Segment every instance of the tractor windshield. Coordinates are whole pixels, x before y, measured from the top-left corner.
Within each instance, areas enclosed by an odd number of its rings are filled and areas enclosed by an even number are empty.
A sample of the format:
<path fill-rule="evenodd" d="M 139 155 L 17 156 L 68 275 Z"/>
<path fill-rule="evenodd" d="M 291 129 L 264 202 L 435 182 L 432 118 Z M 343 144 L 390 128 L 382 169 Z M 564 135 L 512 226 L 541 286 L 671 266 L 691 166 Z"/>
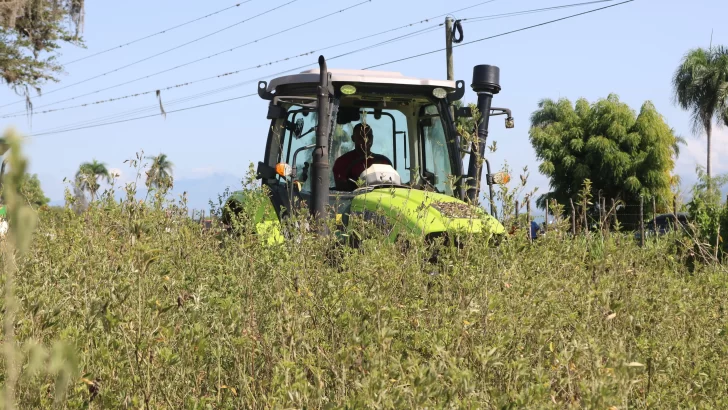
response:
<path fill-rule="evenodd" d="M 363 108 L 357 110 L 359 119 L 342 124 L 338 124 L 345 121 L 339 120 L 332 136 L 331 147 L 329 151 L 331 168 L 330 181 L 332 187 L 336 186 L 335 171 L 352 168 L 352 176 L 356 177 L 360 172 L 358 165 L 348 158 L 356 158 L 356 149 L 353 137 L 355 127 L 360 124 L 370 127 L 372 132 L 372 141 L 371 154 L 385 157 L 399 174 L 401 183 L 406 184 L 410 179 L 407 162 L 407 153 L 409 149 L 406 138 L 407 132 L 407 119 L 405 114 L 398 110 L 390 109 L 375 110 Z"/>
<path fill-rule="evenodd" d="M 440 111 L 447 106 L 423 97 L 416 98 L 410 97 L 397 104 L 378 101 L 363 101 L 352 96 L 335 101 L 336 121 L 332 121 L 334 126 L 329 136 L 329 181 L 331 191 L 350 191 L 354 188 L 342 188 L 341 183 L 337 184 L 337 172 L 347 171 L 348 179 L 357 180 L 363 168 L 353 137 L 355 128 L 364 126 L 371 131 L 372 144 L 369 153 L 378 159 L 376 163 L 391 165 L 398 174 L 401 184 L 420 189 L 429 189 L 450 195 L 454 195 L 451 177 L 459 171 L 452 158 L 457 157 L 450 152 L 453 148 L 449 142 L 447 121 L 450 116 L 441 116 Z M 317 116 L 315 112 L 296 104 L 285 104 L 286 116 L 274 120 L 271 127 L 269 164 L 273 166 L 280 161 L 291 165 L 295 174 L 293 178 L 301 183 L 301 194 L 305 197 L 311 193 L 311 168 L 313 148 L 316 136 Z M 283 177 L 277 177 L 279 184 L 285 184 Z M 358 157 L 360 164 L 352 164 Z"/>

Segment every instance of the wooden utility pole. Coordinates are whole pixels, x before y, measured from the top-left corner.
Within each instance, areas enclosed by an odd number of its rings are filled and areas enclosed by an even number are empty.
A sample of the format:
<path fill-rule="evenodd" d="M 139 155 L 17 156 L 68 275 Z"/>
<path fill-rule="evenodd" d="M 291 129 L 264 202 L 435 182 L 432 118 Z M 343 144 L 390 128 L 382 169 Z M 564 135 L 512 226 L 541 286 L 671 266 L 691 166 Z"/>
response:
<path fill-rule="evenodd" d="M 453 19 L 450 17 L 446 17 L 445 23 L 446 33 L 446 47 L 447 81 L 454 81 L 454 69 L 452 47 L 452 37 Z"/>
<path fill-rule="evenodd" d="M 446 55 L 447 77 L 447 81 L 454 81 L 454 68 L 452 47 L 453 41 L 452 33 L 453 23 L 453 19 L 450 17 L 446 17 L 445 25 L 446 31 Z M 453 119 L 455 118 L 455 108 L 450 104 L 450 114 Z"/>

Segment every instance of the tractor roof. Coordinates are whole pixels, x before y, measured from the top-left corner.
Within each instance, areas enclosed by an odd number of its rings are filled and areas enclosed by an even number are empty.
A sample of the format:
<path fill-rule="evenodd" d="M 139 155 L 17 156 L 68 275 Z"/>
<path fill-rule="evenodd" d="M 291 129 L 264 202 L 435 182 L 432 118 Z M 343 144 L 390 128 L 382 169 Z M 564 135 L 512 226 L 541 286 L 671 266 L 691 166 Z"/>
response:
<path fill-rule="evenodd" d="M 457 88 L 455 81 L 426 79 L 411 77 L 407 77 L 398 72 L 343 69 L 329 69 L 333 82 L 380 84 L 407 85 L 438 87 L 444 88 L 448 91 L 453 91 Z M 275 78 L 268 84 L 267 91 L 272 92 L 279 86 L 283 85 L 307 83 L 319 83 L 319 69 L 317 68 L 296 74 Z"/>

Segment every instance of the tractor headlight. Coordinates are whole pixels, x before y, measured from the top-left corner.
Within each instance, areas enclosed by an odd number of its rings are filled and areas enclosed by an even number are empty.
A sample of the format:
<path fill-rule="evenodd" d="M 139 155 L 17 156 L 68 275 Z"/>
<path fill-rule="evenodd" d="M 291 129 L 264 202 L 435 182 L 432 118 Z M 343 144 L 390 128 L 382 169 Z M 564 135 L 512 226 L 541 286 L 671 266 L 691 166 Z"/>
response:
<path fill-rule="evenodd" d="M 356 87 L 352 85 L 347 85 L 349 84 L 341 86 L 340 91 L 343 93 L 341 94 L 350 95 L 356 93 Z"/>
<path fill-rule="evenodd" d="M 439 87 L 432 90 L 434 91 L 432 92 L 433 96 L 439 99 L 442 99 L 446 97 L 447 95 L 447 91 L 444 89 Z"/>

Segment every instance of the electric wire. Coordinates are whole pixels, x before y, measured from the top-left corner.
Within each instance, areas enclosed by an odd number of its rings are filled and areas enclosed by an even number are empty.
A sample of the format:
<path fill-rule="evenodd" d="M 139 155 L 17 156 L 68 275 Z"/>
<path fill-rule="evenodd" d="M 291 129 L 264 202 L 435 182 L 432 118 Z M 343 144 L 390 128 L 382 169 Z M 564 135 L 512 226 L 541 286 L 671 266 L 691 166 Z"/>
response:
<path fill-rule="evenodd" d="M 32 112 L 32 116 L 70 109 L 83 107 L 121 100 L 150 94 L 160 90 L 168 90 L 178 88 L 213 79 L 220 78 L 263 67 L 268 66 L 302 57 L 315 53 L 361 41 L 367 39 L 428 22 L 434 19 L 462 11 L 493 2 L 498 0 L 490 0 L 480 2 L 470 6 L 401 26 L 360 37 L 310 51 L 269 62 L 252 66 L 242 69 L 170 86 L 159 89 L 144 91 L 94 102 L 86 103 L 58 109 L 47 110 L 39 112 Z M 112 86 L 51 103 L 38 106 L 37 108 L 43 108 L 66 102 L 105 91 L 159 74 L 154 72 L 154 74 Z M 27 111 L 23 110 L 0 115 L 0 119 L 24 116 L 28 115 Z M 430 30 L 430 31 L 443 26 L 443 22 L 425 30 Z M 405 35 L 405 38 L 412 35 L 412 33 Z M 166 70 L 160 73 L 166 72 L 172 70 Z M 175 69 L 181 67 L 172 67 Z"/>
<path fill-rule="evenodd" d="M 213 79 L 225 77 L 265 66 L 272 65 L 280 62 L 287 61 L 312 54 L 317 51 L 321 51 L 352 43 L 358 41 L 418 24 L 426 22 L 434 18 L 440 17 L 458 11 L 454 11 L 445 14 L 413 23 L 366 36 L 325 47 L 293 56 L 262 64 L 252 66 L 239 70 L 188 82 L 174 85 L 159 89 L 146 91 L 104 100 L 55 109 L 32 113 L 32 115 L 36 115 L 100 104 L 110 102 L 118 101 L 129 98 L 141 96 L 177 88 Z M 528 10 L 506 13 L 470 18 L 466 18 L 460 19 L 461 21 L 472 20 L 478 21 L 511 17 L 526 14 L 549 11 L 566 8 L 615 1 L 613 0 L 600 0 L 595 1 Z M 440 23 L 433 26 L 401 36 L 403 39 L 433 31 L 444 25 Z M 376 44 L 352 51 L 332 58 L 340 57 L 369 49 L 395 41 L 397 39 L 391 39 L 384 42 Z M 2 116 L 0 118 L 8 118 L 28 115 L 24 110 L 19 112 Z M 478 3 L 477 5 L 493 2 L 494 0 Z M 52 103 L 40 107 L 56 104 Z M 244 82 L 245 85 L 250 82 Z M 302 67 L 308 67 L 308 65 Z"/>
<path fill-rule="evenodd" d="M 430 27 L 387 40 L 383 42 L 377 43 L 341 54 L 329 58 L 326 60 L 332 60 L 377 47 L 393 42 L 402 40 L 439 29 L 442 23 Z M 157 105 L 152 105 L 141 109 L 137 109 L 123 113 L 97 119 L 90 122 L 84 122 L 73 124 L 69 124 L 48 130 L 43 133 L 50 133 L 72 127 L 88 124 L 92 124 L 105 121 L 111 118 L 117 118 L 121 116 L 133 115 L 143 111 L 158 109 Z M 251 79 L 234 85 L 222 87 L 215 90 L 208 91 L 168 102 L 165 105 L 169 106 L 180 103 L 222 92 L 257 81 L 259 79 Z M 264 78 L 283 74 L 316 64 L 313 63 L 266 76 Z M 551 21 L 552 22 L 558 21 L 584 14 L 586 13 L 580 13 L 575 15 Z M 518 30 L 505 33 L 496 36 L 503 35 L 523 30 Z M 547 8 L 545 9 L 538 9 L 544 11 L 553 9 Z M 539 26 L 540 25 L 528 26 L 531 28 Z M 509 17 L 515 13 L 508 13 Z M 473 41 L 473 42 L 482 41 L 483 39 Z M 587 13 L 599 10 L 595 9 Z M 498 16 L 505 17 L 505 15 L 496 15 Z M 627 3 L 634 0 L 631 0 L 623 3 Z M 541 26 L 549 22 L 540 24 Z"/>
<path fill-rule="evenodd" d="M 238 7 L 243 4 L 249 3 L 254 0 L 246 0 L 203 16 L 186 22 L 163 30 L 137 39 L 130 41 L 126 43 L 103 50 L 62 64 L 66 66 L 98 56 L 136 43 L 169 32 L 173 30 L 196 22 Z"/>
<path fill-rule="evenodd" d="M 48 95 L 66 89 L 112 74 L 127 68 L 163 55 L 210 37 L 252 20 L 270 13 L 298 1 L 299 0 L 291 0 L 286 3 L 267 10 L 258 14 L 235 23 L 215 31 L 168 49 L 143 58 L 130 63 L 91 77 L 52 90 L 45 93 L 44 95 Z M 19 102 L 26 101 L 24 100 L 19 100 Z"/>
<path fill-rule="evenodd" d="M 510 17 L 543 12 L 590 5 L 609 2 L 613 2 L 616 0 L 597 0 L 586 2 L 569 4 L 528 10 L 506 13 L 475 17 L 463 18 L 459 21 L 464 21 L 475 22 Z"/>
<path fill-rule="evenodd" d="M 615 4 L 575 14 L 560 18 L 529 26 L 505 32 L 471 41 L 470 42 L 453 45 L 453 48 L 465 46 L 515 33 L 524 31 L 562 21 L 614 7 L 635 1 L 636 0 L 627 0 L 622 2 Z M 386 62 L 363 68 L 363 70 L 380 67 L 385 65 L 417 58 L 447 50 L 445 48 L 438 49 Z"/>
<path fill-rule="evenodd" d="M 30 135 L 29 137 L 36 137 L 50 134 L 54 134 L 73 131 L 81 129 L 93 128 L 103 126 L 121 123 L 154 117 L 158 116 L 158 114 L 153 114 L 145 116 L 126 119 L 106 123 L 66 130 L 55 132 L 47 132 Z M 208 103 L 174 110 L 167 112 L 168 114 L 200 108 L 209 106 L 228 102 L 256 96 L 258 93 L 254 93 L 228 99 L 216 101 Z"/>
<path fill-rule="evenodd" d="M 288 73 L 312 66 L 318 65 L 316 61 L 308 64 L 263 76 L 247 80 L 231 85 L 174 100 L 163 104 L 168 106 L 177 103 L 205 97 L 256 82 L 263 78 L 268 78 Z M 69 124 L 41 131 L 44 133 L 55 132 L 70 127 L 74 129 L 87 124 L 93 124 L 117 118 L 136 114 L 147 111 L 155 111 L 160 109 L 158 105 L 151 105 L 144 107 L 135 109 L 121 113 L 113 114 L 109 116 L 83 121 L 79 123 Z M 327 58 L 327 62 L 333 60 L 366 50 L 403 40 L 408 38 L 427 33 L 439 28 L 438 26 L 430 27 L 402 36 L 395 37 L 391 39 Z"/>
<path fill-rule="evenodd" d="M 619 3 L 571 15 L 541 23 L 487 37 L 485 37 L 466 43 L 460 43 L 457 47 L 476 43 L 490 39 L 515 33 L 569 19 L 599 11 L 629 3 L 635 0 L 627 0 Z M 158 113 L 145 116 L 132 118 L 111 122 L 96 124 L 89 126 L 66 129 L 60 131 L 42 132 L 31 136 L 39 136 L 79 130 L 89 128 L 115 124 L 122 122 L 126 122 L 148 118 L 159 115 Z M 177 112 L 225 102 L 257 95 L 251 94 L 246 96 L 199 105 L 171 111 L 167 113 Z M 401 59 L 364 68 L 368 69 L 395 62 L 407 60 L 445 50 L 439 48 L 438 50 L 411 56 Z"/>
<path fill-rule="evenodd" d="M 318 21 L 373 1 L 371 0 L 366 0 L 359 3 L 325 15 L 316 18 L 289 28 L 264 36 L 252 41 L 194 60 L 160 71 L 128 81 L 124 82 L 92 92 L 84 94 L 84 96 L 129 84 L 149 78 L 200 62 L 241 48 L 284 33 L 289 31 Z M 91 78 L 67 85 L 58 89 L 52 90 L 42 95 L 44 96 L 79 84 L 84 83 L 93 79 L 101 77 L 109 73 L 105 73 Z M 16 104 L 27 101 L 23 99 L 0 106 L 0 108 Z M 299 0 L 293 0 L 279 7 L 279 8 L 294 2 Z"/>

